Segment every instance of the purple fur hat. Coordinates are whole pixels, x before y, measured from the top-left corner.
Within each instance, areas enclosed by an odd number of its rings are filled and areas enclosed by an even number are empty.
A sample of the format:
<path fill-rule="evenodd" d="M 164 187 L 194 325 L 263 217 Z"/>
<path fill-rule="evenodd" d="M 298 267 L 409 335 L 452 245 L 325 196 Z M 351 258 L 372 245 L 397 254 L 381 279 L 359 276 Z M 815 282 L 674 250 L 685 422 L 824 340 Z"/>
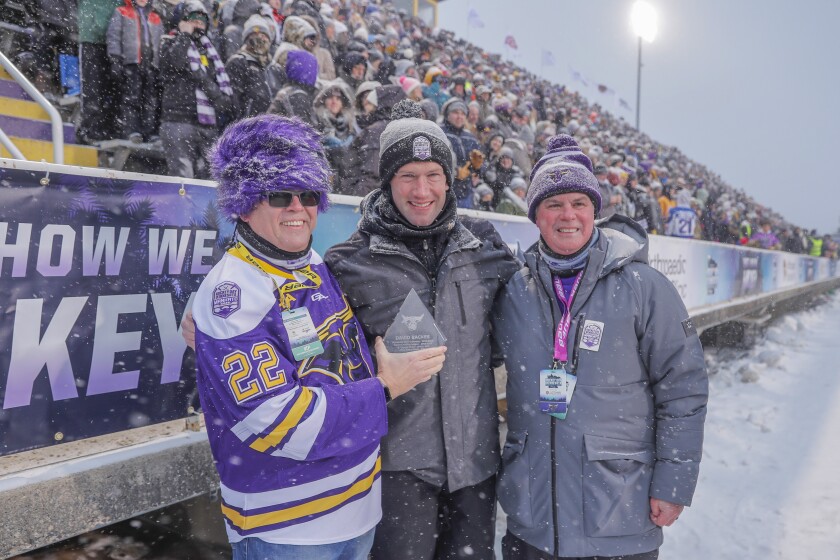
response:
<path fill-rule="evenodd" d="M 321 213 L 327 209 L 332 173 L 317 132 L 309 125 L 298 119 L 265 114 L 241 120 L 230 125 L 210 150 L 209 156 L 213 177 L 218 181 L 217 204 L 222 213 L 232 221 L 243 215 L 248 215 L 270 192 L 285 190 L 295 191 L 312 190 L 322 194 L 318 209 Z"/>

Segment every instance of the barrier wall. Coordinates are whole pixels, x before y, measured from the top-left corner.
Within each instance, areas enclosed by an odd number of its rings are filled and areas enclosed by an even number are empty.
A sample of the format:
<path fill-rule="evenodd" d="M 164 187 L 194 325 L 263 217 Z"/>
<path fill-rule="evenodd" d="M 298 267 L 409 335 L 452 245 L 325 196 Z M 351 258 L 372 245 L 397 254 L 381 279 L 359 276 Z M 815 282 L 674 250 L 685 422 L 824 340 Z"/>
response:
<path fill-rule="evenodd" d="M 180 337 L 180 321 L 196 289 L 232 235 L 232 225 L 221 219 L 214 206 L 215 186 L 207 182 L 0 159 L 0 406 L 0 455 L 185 417 L 197 405 L 193 358 Z M 837 276 L 836 261 L 687 240 L 652 237 L 649 262 L 672 279 L 691 311 Z M 330 210 L 320 217 L 314 247 L 321 252 L 352 234 L 359 219 L 357 198 L 335 196 Z M 469 212 L 492 220 L 507 243 L 524 250 L 538 238 L 536 227 L 524 218 Z"/>

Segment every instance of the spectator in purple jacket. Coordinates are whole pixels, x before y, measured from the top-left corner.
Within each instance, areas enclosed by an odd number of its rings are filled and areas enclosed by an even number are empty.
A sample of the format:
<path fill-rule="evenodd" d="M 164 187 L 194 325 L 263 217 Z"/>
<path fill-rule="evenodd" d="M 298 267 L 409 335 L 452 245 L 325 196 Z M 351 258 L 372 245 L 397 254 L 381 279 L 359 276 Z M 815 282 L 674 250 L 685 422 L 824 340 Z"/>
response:
<path fill-rule="evenodd" d="M 762 220 L 758 231 L 754 232 L 749 241 L 750 245 L 765 249 L 777 250 L 781 249 L 781 243 L 777 236 L 772 231 L 771 221 L 767 220 Z"/>

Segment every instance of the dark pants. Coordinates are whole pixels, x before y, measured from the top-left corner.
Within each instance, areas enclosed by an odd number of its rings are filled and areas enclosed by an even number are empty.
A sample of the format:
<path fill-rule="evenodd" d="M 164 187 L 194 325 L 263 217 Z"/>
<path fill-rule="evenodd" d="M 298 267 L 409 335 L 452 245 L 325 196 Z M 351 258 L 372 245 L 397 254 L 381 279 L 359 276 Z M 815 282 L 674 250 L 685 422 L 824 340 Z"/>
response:
<path fill-rule="evenodd" d="M 609 557 L 601 556 L 581 558 L 563 557 L 557 557 L 531 546 L 508 531 L 502 539 L 502 554 L 503 560 L 657 560 L 658 556 L 658 549 L 644 553 Z"/>
<path fill-rule="evenodd" d="M 131 64 L 123 66 L 121 118 L 122 133 L 125 137 L 134 132 L 139 132 L 147 139 L 157 133 L 157 118 L 158 90 L 156 80 L 156 70 L 149 64 Z"/>
<path fill-rule="evenodd" d="M 209 178 L 209 166 L 206 159 L 206 154 L 218 135 L 216 128 L 212 126 L 197 125 L 181 123 L 163 122 L 160 128 L 160 134 L 167 163 L 167 171 L 170 176 L 186 178 Z"/>
<path fill-rule="evenodd" d="M 408 472 L 382 472 L 382 499 L 383 519 L 377 527 L 372 552 L 372 560 L 444 560 L 466 558 L 477 560 L 494 560 L 493 547 L 495 523 L 495 475 L 476 485 L 451 492 L 427 483 Z"/>
<path fill-rule="evenodd" d="M 107 49 L 104 44 L 82 43 L 80 49 L 82 116 L 80 134 L 86 141 L 96 141 L 114 138 L 117 134 L 118 101 L 118 85 L 113 82 L 109 69 L 110 63 L 107 54 Z"/>

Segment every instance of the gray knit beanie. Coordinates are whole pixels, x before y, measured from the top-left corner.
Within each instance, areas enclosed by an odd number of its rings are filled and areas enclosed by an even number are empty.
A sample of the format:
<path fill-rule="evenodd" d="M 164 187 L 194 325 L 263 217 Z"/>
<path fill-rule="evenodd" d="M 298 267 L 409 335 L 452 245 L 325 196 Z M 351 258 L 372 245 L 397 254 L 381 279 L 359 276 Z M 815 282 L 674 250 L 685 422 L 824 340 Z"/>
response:
<path fill-rule="evenodd" d="M 380 156 L 379 171 L 382 189 L 389 187 L 391 179 L 402 166 L 411 162 L 433 161 L 442 165 L 447 184 L 451 186 L 453 180 L 454 154 L 448 139 L 437 123 L 424 119 L 423 109 L 416 102 L 405 99 L 395 105 L 391 114 L 391 119 L 380 137 Z"/>

